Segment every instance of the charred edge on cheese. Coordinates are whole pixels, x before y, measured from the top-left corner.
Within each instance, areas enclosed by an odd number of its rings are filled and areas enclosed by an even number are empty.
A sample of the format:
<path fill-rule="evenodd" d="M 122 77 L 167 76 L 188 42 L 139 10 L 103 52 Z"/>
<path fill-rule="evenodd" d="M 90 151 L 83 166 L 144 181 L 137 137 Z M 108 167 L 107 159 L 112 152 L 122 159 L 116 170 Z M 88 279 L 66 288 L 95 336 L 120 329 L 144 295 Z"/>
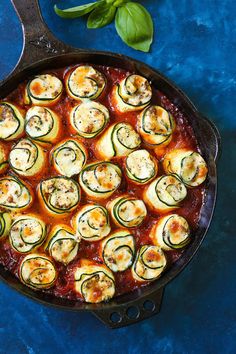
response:
<path fill-rule="evenodd" d="M 132 266 L 134 260 L 135 248 L 135 243 L 133 235 L 129 231 L 125 230 L 120 230 L 113 233 L 103 240 L 101 244 L 102 250 L 102 257 L 104 261 L 108 268 L 109 268 L 114 272 L 121 272 L 126 270 Z"/>
<path fill-rule="evenodd" d="M 9 233 L 11 225 L 11 217 L 10 213 L 6 212 L 0 212 L 0 239 L 2 239 L 6 237 Z"/>
<path fill-rule="evenodd" d="M 101 158 L 108 159 L 118 156 L 125 156 L 139 147 L 141 143 L 141 140 L 139 135 L 131 125 L 127 123 L 122 122 L 118 123 L 112 125 L 106 130 L 98 141 L 96 145 L 97 150 Z"/>
<path fill-rule="evenodd" d="M 53 286 L 57 278 L 57 272 L 55 267 L 51 260 L 47 257 L 39 254 L 28 254 L 23 260 L 20 265 L 19 272 L 20 280 L 26 285 L 34 289 L 45 289 L 49 288 Z"/>
<path fill-rule="evenodd" d="M 153 156 L 146 150 L 142 149 L 143 150 L 138 150 L 131 153 L 130 153 L 126 159 L 126 165 L 125 163 L 127 177 L 133 181 L 138 184 L 145 184 L 149 182 L 154 178 L 156 177 L 158 171 L 158 167 L 157 162 Z"/>
<path fill-rule="evenodd" d="M 13 140 L 18 138 L 22 135 L 24 128 L 24 119 L 21 113 L 17 107 L 7 102 L 1 102 L 0 105 L 0 138 L 6 140 Z"/>
<path fill-rule="evenodd" d="M 145 245 L 141 247 L 136 256 L 136 258 L 132 268 L 132 273 L 135 280 L 142 281 L 152 281 L 158 278 L 164 270 L 166 266 L 167 262 L 165 255 L 162 250 L 157 246 L 149 245 Z"/>
<path fill-rule="evenodd" d="M 40 182 L 39 187 L 39 195 L 49 213 L 62 214 L 71 212 L 78 204 L 80 200 L 80 189 L 78 183 L 71 179 L 67 177 L 63 176 L 64 177 L 56 176 L 55 177 L 46 179 Z"/>
<path fill-rule="evenodd" d="M 10 244 L 14 250 L 20 253 L 28 253 L 40 246 L 43 242 L 45 238 L 46 234 L 46 226 L 44 222 L 36 216 L 26 215 L 17 218 L 12 224 L 9 236 Z"/>
<path fill-rule="evenodd" d="M 40 172 L 44 166 L 45 158 L 44 153 L 41 147 L 35 143 L 28 139 L 23 139 L 18 141 L 16 145 L 11 149 L 9 156 L 9 163 L 12 169 L 19 174 L 25 176 L 32 176 Z"/>

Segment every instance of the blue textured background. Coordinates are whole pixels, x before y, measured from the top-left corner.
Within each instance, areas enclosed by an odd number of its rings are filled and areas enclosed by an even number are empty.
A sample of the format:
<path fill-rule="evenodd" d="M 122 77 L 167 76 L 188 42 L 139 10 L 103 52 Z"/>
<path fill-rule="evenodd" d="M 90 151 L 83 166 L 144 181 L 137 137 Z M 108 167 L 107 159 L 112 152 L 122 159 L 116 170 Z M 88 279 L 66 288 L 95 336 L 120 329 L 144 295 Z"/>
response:
<path fill-rule="evenodd" d="M 219 166 L 219 196 L 214 219 L 205 241 L 197 255 L 185 271 L 166 288 L 162 309 L 159 315 L 142 323 L 126 328 L 113 331 L 106 328 L 90 314 L 76 314 L 42 306 L 16 293 L 4 284 L 0 283 L 0 353 L 46 353 L 131 353 L 219 353 L 236 353 L 236 227 L 235 190 L 236 162 L 236 119 L 235 114 L 236 92 L 236 0 L 149 0 L 143 1 L 154 16 L 155 38 L 151 53 L 146 54 L 135 51 L 123 44 L 116 34 L 113 24 L 101 30 L 87 30 L 85 21 L 79 20 L 67 21 L 59 18 L 54 14 L 52 5 L 56 1 L 48 0 L 40 0 L 43 16 L 51 29 L 57 37 L 72 45 L 84 48 L 107 49 L 135 57 L 157 68 L 172 79 L 189 95 L 201 112 L 210 118 L 217 124 L 223 139 L 223 150 Z M 0 78 L 6 76 L 14 66 L 20 54 L 22 43 L 21 27 L 9 0 L 0 0 Z M 60 1 L 62 5 L 83 3 L 79 0 Z"/>

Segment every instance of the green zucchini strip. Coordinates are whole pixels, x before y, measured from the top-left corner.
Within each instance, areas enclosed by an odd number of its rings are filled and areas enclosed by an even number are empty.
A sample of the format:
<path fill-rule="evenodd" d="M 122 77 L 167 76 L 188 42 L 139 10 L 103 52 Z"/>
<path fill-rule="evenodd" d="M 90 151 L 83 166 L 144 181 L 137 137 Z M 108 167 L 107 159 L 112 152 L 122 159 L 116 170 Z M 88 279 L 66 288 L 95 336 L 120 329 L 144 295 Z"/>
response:
<path fill-rule="evenodd" d="M 129 196 L 123 196 L 116 198 L 109 203 L 108 204 L 108 209 L 110 210 L 113 221 L 119 226 L 127 227 L 129 228 L 136 227 L 140 226 L 147 215 L 147 210 L 145 205 L 143 201 Z"/>
<path fill-rule="evenodd" d="M 160 245 L 161 248 L 168 251 L 171 250 L 175 250 L 180 249 L 186 246 L 190 241 L 190 229 L 187 220 L 183 217 L 177 214 L 172 214 L 163 217 L 159 219 L 157 224 L 153 228 L 152 232 L 151 232 L 153 240 L 156 245 Z"/>
<path fill-rule="evenodd" d="M 27 135 L 32 139 L 40 142 L 49 143 L 53 143 L 57 138 L 59 133 L 60 125 L 59 118 L 56 113 L 49 109 L 45 107 L 36 106 L 32 106 L 26 113 L 25 122 L 25 130 Z"/>
<path fill-rule="evenodd" d="M 12 210 L 25 209 L 31 205 L 33 198 L 31 194 L 30 190 L 27 185 L 16 177 L 11 175 L 0 178 L 0 207 L 1 207 Z"/>
<path fill-rule="evenodd" d="M 142 150 L 138 150 L 130 153 L 126 159 L 126 163 L 125 164 L 127 177 L 133 181 L 138 184 L 145 184 L 149 182 L 154 178 L 156 177 L 158 171 L 158 167 L 156 159 L 147 151 L 147 150 L 143 149 Z"/>
<path fill-rule="evenodd" d="M 135 261 L 132 267 L 132 274 L 134 278 L 139 281 L 152 281 L 158 278 L 164 270 L 166 266 L 167 262 L 165 255 L 162 250 L 162 249 L 157 246 L 147 245 L 143 245 L 140 249 L 137 254 Z"/>
<path fill-rule="evenodd" d="M 193 150 L 186 149 L 175 149 L 166 154 L 164 158 L 163 164 L 164 168 L 167 173 L 172 173 L 177 175 L 187 187 L 194 187 L 199 185 L 204 182 L 207 176 L 208 171 L 206 163 L 202 156 L 198 152 L 194 152 Z"/>
<path fill-rule="evenodd" d="M 51 155 L 54 168 L 56 169 L 58 173 L 65 176 L 70 177 L 76 174 L 79 174 L 81 170 L 84 166 L 86 162 L 87 158 L 87 153 L 84 146 L 80 143 L 74 139 L 67 139 L 56 146 L 53 150 Z"/>
<path fill-rule="evenodd" d="M 92 303 L 97 303 L 110 300 L 115 294 L 115 281 L 112 272 L 103 265 L 99 265 L 95 263 L 85 260 L 81 260 L 81 266 L 76 269 L 74 277 L 75 281 L 75 291 L 82 295 L 83 299 L 87 302 Z"/>
<path fill-rule="evenodd" d="M 24 119 L 21 113 L 16 106 L 7 102 L 0 102 L 0 139 L 9 140 L 13 140 L 18 138 L 22 135 L 24 128 Z"/>
<path fill-rule="evenodd" d="M 99 152 L 100 157 L 105 159 L 109 159 L 116 156 L 125 156 L 139 147 L 141 143 L 141 140 L 139 135 L 131 125 L 127 123 L 121 122 L 122 123 L 117 123 L 110 126 L 103 134 L 96 144 L 97 151 Z"/>
<path fill-rule="evenodd" d="M 75 235 L 72 229 L 70 229 L 67 225 L 58 225 L 53 228 L 49 235 L 49 239 L 46 248 L 50 255 L 55 261 L 60 262 L 66 265 L 75 259 L 79 248 L 79 242 L 75 239 Z"/>
<path fill-rule="evenodd" d="M 111 229 L 110 226 L 108 212 L 106 208 L 100 205 L 93 205 L 89 204 L 82 207 L 75 215 L 73 220 L 74 224 L 74 227 L 76 231 L 84 240 L 89 241 L 95 241 L 100 240 L 108 235 Z"/>
<path fill-rule="evenodd" d="M 172 210 L 179 207 L 182 200 L 184 200 L 187 195 L 187 190 L 184 184 L 174 175 L 164 175 L 154 180 L 150 185 L 149 185 L 144 193 L 144 199 L 148 205 L 152 208 L 157 211 L 166 211 Z"/>
<path fill-rule="evenodd" d="M 51 260 L 47 257 L 43 255 L 37 254 L 29 254 L 23 259 L 20 265 L 19 271 L 19 275 L 22 282 L 26 285 L 34 289 L 45 289 L 49 288 L 53 286 L 57 278 L 57 272 L 55 267 Z"/>
<path fill-rule="evenodd" d="M 135 245 L 134 238 L 128 230 L 122 230 L 115 232 L 102 241 L 101 245 L 102 251 L 102 257 L 104 261 L 108 268 L 110 268 L 114 272 L 119 272 L 127 270 L 133 264 L 135 252 Z"/>
<path fill-rule="evenodd" d="M 88 196 L 93 197 L 98 199 L 105 198 L 109 197 L 119 186 L 121 182 L 122 173 L 119 166 L 109 162 L 99 162 L 97 163 L 93 163 L 88 165 L 84 167 L 79 176 L 79 181 L 82 188 Z"/>
<path fill-rule="evenodd" d="M 79 66 L 70 73 L 67 79 L 66 83 L 68 94 L 75 99 L 79 100 L 84 99 L 95 99 L 99 97 L 105 88 L 106 82 L 104 75 L 92 67 L 90 66 Z"/>
<path fill-rule="evenodd" d="M 71 125 L 78 135 L 84 138 L 93 138 L 101 133 L 104 129 L 109 121 L 110 116 L 108 110 L 105 106 L 98 102 L 90 101 L 88 100 L 78 105 L 73 108 L 70 114 L 70 123 Z"/>
<path fill-rule="evenodd" d="M 163 108 L 159 106 L 154 106 L 152 105 L 143 110 L 140 114 L 138 118 L 138 130 L 140 134 L 146 143 L 150 145 L 167 145 L 171 141 L 172 137 L 175 127 L 175 122 L 173 116 L 169 113 Z"/>
<path fill-rule="evenodd" d="M 32 176 L 40 172 L 43 167 L 45 162 L 44 153 L 41 147 L 35 143 L 28 139 L 22 139 L 15 144 L 9 154 L 9 163 L 12 169 L 19 174 L 25 176 Z"/>
<path fill-rule="evenodd" d="M 0 212 L 0 240 L 2 239 L 9 234 L 9 232 L 11 225 L 11 214 L 7 212 Z"/>
<path fill-rule="evenodd" d="M 124 79 L 117 85 L 116 94 L 118 109 L 123 112 L 127 111 L 132 110 L 142 109 L 150 103 L 152 96 L 152 89 L 147 79 L 139 75 L 132 74 Z"/>
<path fill-rule="evenodd" d="M 20 253 L 26 253 L 30 252 L 40 246 L 43 242 L 45 238 L 46 234 L 46 225 L 41 219 L 36 216 L 24 215 L 17 218 L 12 224 L 9 236 L 10 244 L 14 250 Z"/>
<path fill-rule="evenodd" d="M 31 103 L 44 106 L 45 105 L 55 103 L 60 97 L 62 93 L 63 87 L 62 83 L 55 75 L 47 74 L 39 75 L 28 82 L 26 89 L 25 95 L 26 103 L 30 104 Z"/>
<path fill-rule="evenodd" d="M 40 182 L 38 191 L 39 193 L 39 197 L 41 201 L 46 208 L 49 213 L 62 214 L 71 212 L 78 204 L 80 201 L 80 189 L 78 184 L 73 180 L 69 178 L 65 177 L 56 176 L 56 177 L 46 179 Z"/>
<path fill-rule="evenodd" d="M 4 173 L 8 166 L 8 159 L 7 152 L 3 144 L 0 143 L 0 174 L 3 173 Z"/>

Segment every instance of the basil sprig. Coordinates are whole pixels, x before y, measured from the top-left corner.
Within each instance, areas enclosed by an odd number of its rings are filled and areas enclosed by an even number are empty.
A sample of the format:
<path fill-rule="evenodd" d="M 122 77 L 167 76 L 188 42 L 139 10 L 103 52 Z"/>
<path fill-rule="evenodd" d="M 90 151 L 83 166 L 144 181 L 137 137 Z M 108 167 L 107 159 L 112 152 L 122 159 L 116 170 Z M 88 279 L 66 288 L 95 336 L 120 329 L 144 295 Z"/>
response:
<path fill-rule="evenodd" d="M 94 29 L 103 27 L 109 24 L 115 19 L 115 26 L 118 34 L 127 45 L 137 50 L 148 52 L 153 40 L 153 23 L 152 18 L 148 11 L 139 3 L 127 0 L 98 0 L 98 1 L 70 8 L 64 10 L 60 9 L 55 5 L 54 8 L 56 14 L 63 18 L 72 19 L 80 17 L 89 14 L 87 22 L 87 27 L 90 29 Z"/>

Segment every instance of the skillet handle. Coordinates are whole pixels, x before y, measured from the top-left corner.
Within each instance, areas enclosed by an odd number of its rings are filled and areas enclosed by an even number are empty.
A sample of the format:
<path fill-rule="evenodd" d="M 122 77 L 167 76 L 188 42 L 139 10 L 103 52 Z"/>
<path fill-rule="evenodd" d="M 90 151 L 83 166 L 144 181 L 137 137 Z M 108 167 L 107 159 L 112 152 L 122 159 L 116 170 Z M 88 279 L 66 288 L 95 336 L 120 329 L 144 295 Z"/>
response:
<path fill-rule="evenodd" d="M 26 67 L 32 63 L 40 60 L 46 57 L 51 57 L 68 52 L 72 48 L 55 38 L 45 23 L 41 15 L 40 9 L 39 5 L 38 0 L 11 0 L 12 3 L 19 17 L 22 26 L 23 34 L 23 46 L 20 58 L 16 66 L 11 74 L 21 71 Z"/>
<path fill-rule="evenodd" d="M 164 291 L 164 287 L 157 291 L 152 294 L 130 302 L 125 304 L 119 305 L 115 307 L 109 307 L 98 310 L 93 311 L 94 315 L 106 325 L 110 328 L 113 329 L 127 326 L 151 317 L 156 314 L 160 311 L 161 304 Z"/>

